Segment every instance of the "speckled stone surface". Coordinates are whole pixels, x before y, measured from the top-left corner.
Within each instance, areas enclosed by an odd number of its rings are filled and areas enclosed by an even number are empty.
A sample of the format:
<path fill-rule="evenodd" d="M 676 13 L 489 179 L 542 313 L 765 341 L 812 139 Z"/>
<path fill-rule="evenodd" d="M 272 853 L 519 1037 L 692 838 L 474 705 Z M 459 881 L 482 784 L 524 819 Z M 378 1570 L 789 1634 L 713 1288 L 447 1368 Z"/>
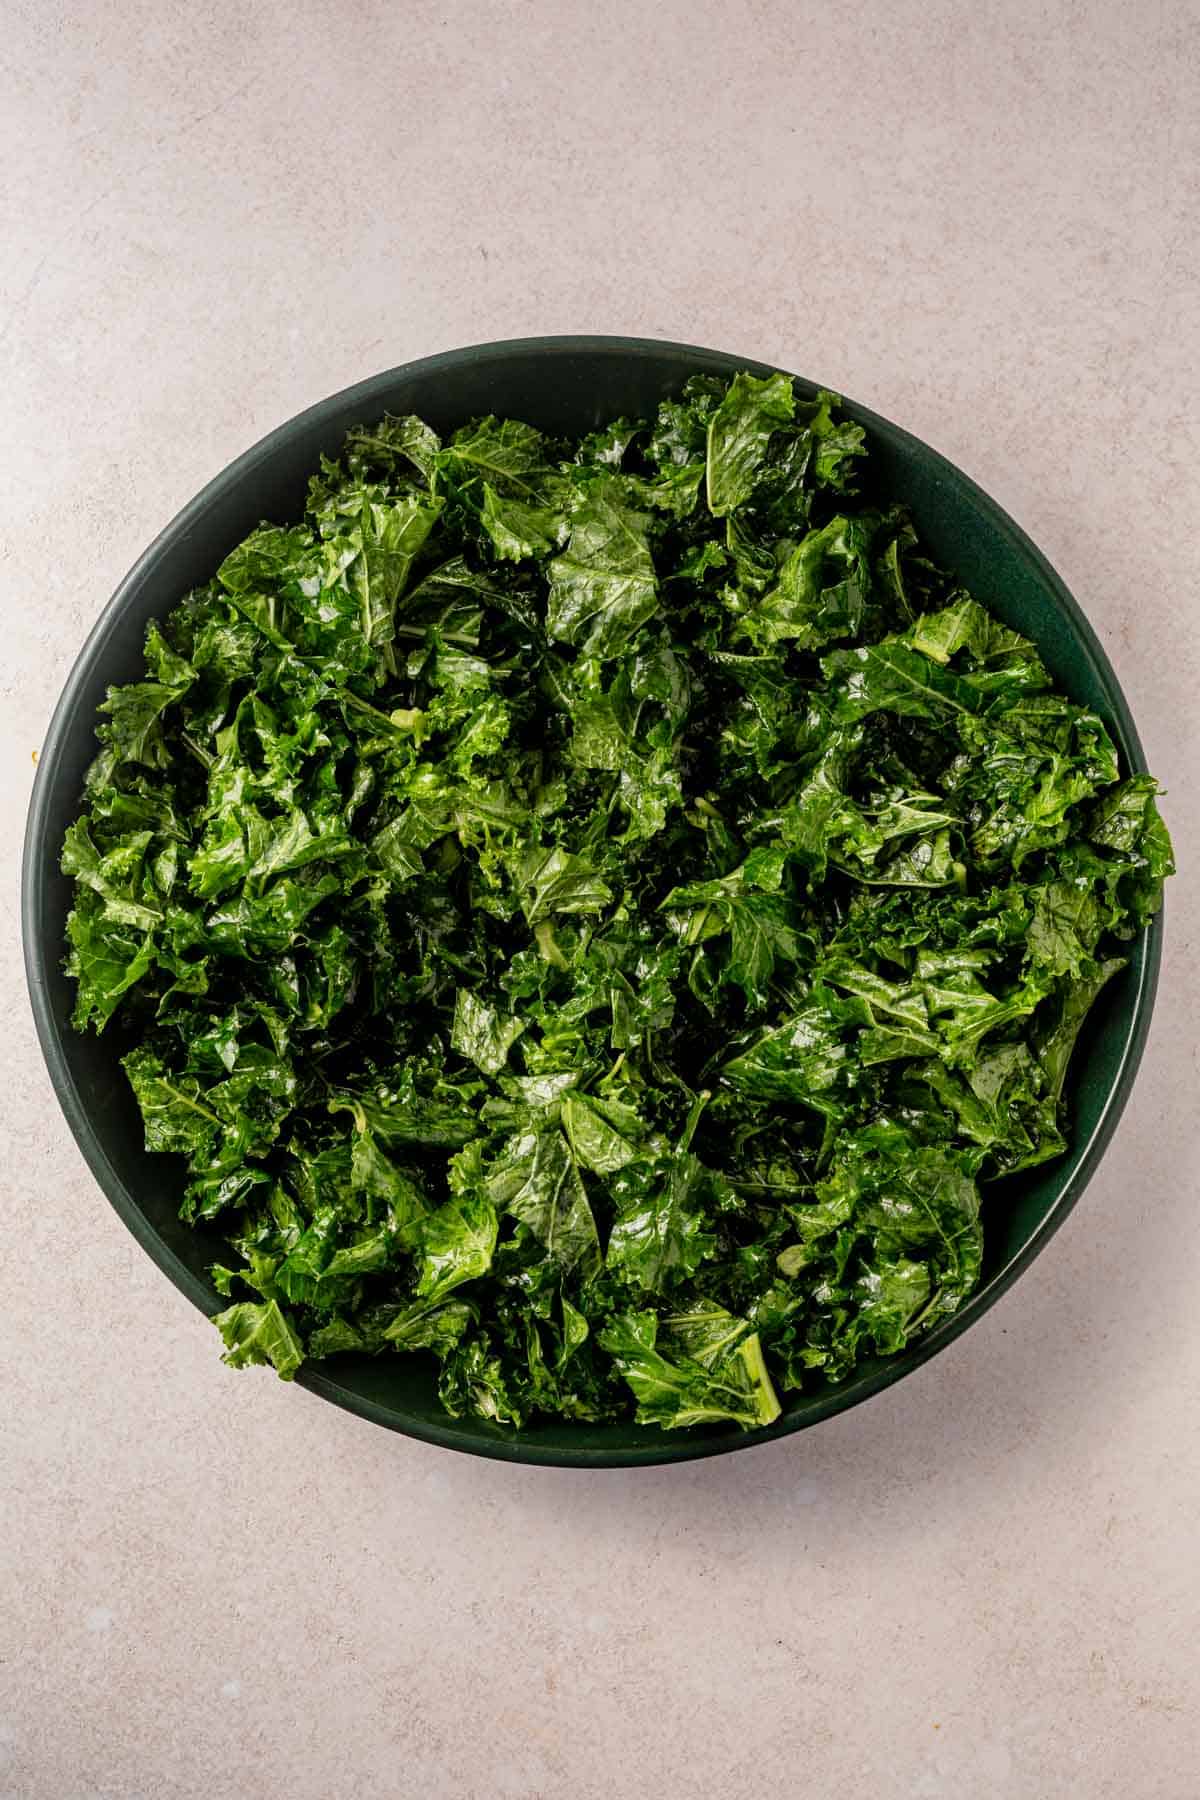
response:
<path fill-rule="evenodd" d="M 5 17 L 0 282 L 3 824 L 8 1063 L 3 1083 L 0 1284 L 0 1800 L 394 1800 L 608 1800 L 612 1795 L 1192 1800 L 1200 1790 L 1200 1606 L 1195 851 L 1200 615 L 1200 13 L 1193 3 L 785 5 L 782 0 L 320 4 L 17 0 Z M 925 436 L 976 476 L 1043 545 L 1100 630 L 1164 782 L 1184 872 L 1172 891 L 1159 1011 L 1133 1103 L 1087 1199 L 1014 1293 L 952 1349 L 877 1401 L 789 1443 L 680 1470 L 585 1476 L 477 1463 L 386 1435 L 270 1378 L 223 1369 L 209 1328 L 138 1250 L 98 1193 L 59 1118 L 36 1050 L 18 966 L 15 858 L 38 738 L 78 645 L 118 578 L 162 523 L 232 455 L 306 403 L 377 368 L 466 341 L 558 330 L 642 332 L 741 350 L 837 385 Z"/>

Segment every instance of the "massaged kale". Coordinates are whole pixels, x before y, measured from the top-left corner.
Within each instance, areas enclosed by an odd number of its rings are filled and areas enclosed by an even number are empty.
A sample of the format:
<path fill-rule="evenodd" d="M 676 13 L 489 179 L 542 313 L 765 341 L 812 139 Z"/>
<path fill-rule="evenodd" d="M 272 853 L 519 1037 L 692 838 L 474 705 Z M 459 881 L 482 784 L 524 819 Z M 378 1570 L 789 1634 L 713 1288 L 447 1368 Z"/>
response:
<path fill-rule="evenodd" d="M 340 1351 L 436 1356 L 445 1408 L 517 1425 L 537 1414 L 757 1426 L 778 1416 L 777 1390 L 845 1376 L 863 1355 L 893 1353 L 959 1308 L 981 1270 L 980 1187 L 1064 1151 L 1068 1059 L 1090 1007 L 1157 906 L 1172 856 L 1149 777 L 1124 775 L 1101 719 L 1055 691 L 1033 645 L 1000 623 L 925 556 L 902 509 L 866 498 L 864 433 L 827 394 L 801 401 L 786 376 L 696 378 L 649 423 L 620 421 L 569 445 L 514 420 L 478 419 L 444 441 L 411 416 L 357 429 L 313 479 L 301 524 L 261 527 L 147 636 L 145 680 L 109 691 L 81 816 L 67 833 L 62 865 L 77 885 L 69 932 L 77 1028 L 117 1031 L 150 1148 L 180 1157 L 182 1217 L 211 1223 L 228 1246 L 212 1277 L 230 1305 L 216 1318 L 231 1364 L 271 1361 L 282 1376 Z"/>

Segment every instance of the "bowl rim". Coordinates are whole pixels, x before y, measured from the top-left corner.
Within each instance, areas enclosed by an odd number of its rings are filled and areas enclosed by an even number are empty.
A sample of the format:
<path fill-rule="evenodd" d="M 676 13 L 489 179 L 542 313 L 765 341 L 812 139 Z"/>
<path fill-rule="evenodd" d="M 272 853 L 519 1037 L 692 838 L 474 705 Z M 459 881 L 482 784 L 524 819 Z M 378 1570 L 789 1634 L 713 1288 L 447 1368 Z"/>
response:
<path fill-rule="evenodd" d="M 43 738 L 26 824 L 21 871 L 21 923 L 25 970 L 38 1039 L 54 1091 L 87 1166 L 127 1229 L 178 1289 L 209 1317 L 212 1294 L 158 1234 L 110 1160 L 72 1073 L 64 1045 L 72 1028 L 53 1014 L 46 972 L 63 948 L 42 925 L 43 887 L 50 833 L 49 811 L 63 739 L 130 596 L 167 546 L 198 529 L 209 510 L 271 458 L 297 431 L 320 426 L 359 404 L 366 415 L 397 382 L 444 368 L 506 360 L 516 354 L 656 356 L 665 353 L 693 358 L 697 369 L 772 373 L 776 365 L 663 338 L 567 334 L 486 341 L 405 362 L 352 384 L 289 417 L 225 465 L 162 529 L 132 565 L 95 621 L 71 667 Z M 445 1423 L 399 1416 L 395 1409 L 349 1389 L 318 1366 L 297 1371 L 296 1384 L 373 1423 L 434 1445 L 505 1462 L 589 1469 L 650 1466 L 728 1454 L 794 1434 L 874 1397 L 944 1350 L 1007 1292 L 1045 1247 L 1079 1200 L 1107 1147 L 1127 1103 L 1148 1036 L 1161 960 L 1163 913 L 1161 909 L 1142 936 L 1142 954 L 1131 963 L 1130 1019 L 1108 1093 L 1086 1142 L 1074 1144 L 1075 1165 L 1041 1222 L 1016 1252 L 976 1289 L 956 1314 L 903 1353 L 818 1395 L 806 1411 L 752 1431 L 703 1437 L 663 1432 L 660 1440 L 605 1449 L 536 1443 L 516 1431 L 509 1437 L 475 1435 L 447 1416 Z M 1069 622 L 1078 646 L 1110 700 L 1131 773 L 1146 773 L 1144 752 L 1121 685 L 1089 621 L 1057 572 L 1025 531 L 973 479 L 925 441 L 848 397 L 846 409 L 857 419 L 913 446 L 959 488 L 1034 571 Z M 819 383 L 793 375 L 800 387 L 814 393 Z"/>

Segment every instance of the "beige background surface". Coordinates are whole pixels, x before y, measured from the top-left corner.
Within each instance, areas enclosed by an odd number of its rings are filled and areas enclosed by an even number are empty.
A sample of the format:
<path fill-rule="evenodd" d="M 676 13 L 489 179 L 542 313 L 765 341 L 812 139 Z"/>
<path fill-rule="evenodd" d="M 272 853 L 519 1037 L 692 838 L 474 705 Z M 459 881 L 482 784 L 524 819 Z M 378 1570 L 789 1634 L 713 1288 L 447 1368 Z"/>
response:
<path fill-rule="evenodd" d="M 4 977 L 9 996 L 0 1198 L 0 1800 L 339 1800 L 870 1795 L 1192 1800 L 1200 1790 L 1200 1618 L 1195 826 L 1200 386 L 1200 12 L 1194 4 L 786 4 L 768 0 L 188 4 L 9 2 L 3 26 L 0 486 L 2 490 Z M 33 1040 L 18 968 L 15 866 L 35 747 L 76 649 L 114 584 L 160 525 L 232 455 L 309 401 L 389 363 L 482 338 L 564 330 L 636 331 L 729 347 L 824 379 L 908 425 L 966 467 L 1030 529 L 1090 612 L 1139 719 L 1181 849 L 1159 1013 L 1133 1104 L 1087 1200 L 1016 1291 L 962 1341 L 893 1392 L 801 1438 L 722 1462 L 593 1477 L 490 1466 L 389 1437 L 267 1377 L 222 1369 L 209 1329 L 134 1245 L 98 1193 L 58 1116 Z"/>

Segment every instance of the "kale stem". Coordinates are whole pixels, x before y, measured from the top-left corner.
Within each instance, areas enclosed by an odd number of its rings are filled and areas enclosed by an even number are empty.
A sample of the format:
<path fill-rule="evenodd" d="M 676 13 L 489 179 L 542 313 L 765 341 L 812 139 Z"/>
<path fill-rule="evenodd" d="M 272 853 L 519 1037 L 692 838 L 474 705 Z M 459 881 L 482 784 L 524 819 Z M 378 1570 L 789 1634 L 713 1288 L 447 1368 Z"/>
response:
<path fill-rule="evenodd" d="M 403 729 L 397 726 L 389 714 L 383 712 L 362 699 L 348 688 L 341 688 L 339 692 L 340 697 L 345 700 L 364 713 L 373 717 L 393 731 L 399 732 Z"/>

